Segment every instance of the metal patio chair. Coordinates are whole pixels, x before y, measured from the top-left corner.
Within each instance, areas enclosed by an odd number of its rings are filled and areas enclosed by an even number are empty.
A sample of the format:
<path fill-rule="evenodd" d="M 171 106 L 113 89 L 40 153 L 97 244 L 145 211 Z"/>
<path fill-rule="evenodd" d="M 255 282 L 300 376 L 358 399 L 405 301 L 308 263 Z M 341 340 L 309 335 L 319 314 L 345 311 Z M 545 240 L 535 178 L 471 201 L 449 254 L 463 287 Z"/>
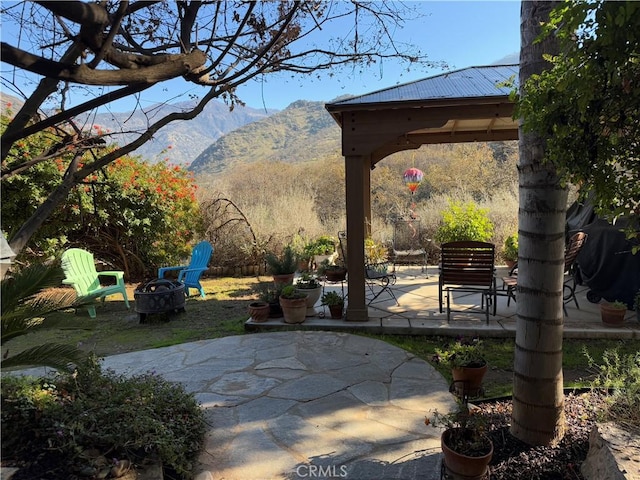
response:
<path fill-rule="evenodd" d="M 563 285 L 563 310 L 565 315 L 568 315 L 566 304 L 572 301 L 575 303 L 577 309 L 580 309 L 575 292 L 576 286 L 576 265 L 575 261 L 588 236 L 585 232 L 578 232 L 571 236 L 565 248 L 564 259 L 564 273 L 565 277 Z M 517 278 L 518 265 L 516 264 L 511 270 L 508 276 L 502 277 L 503 286 L 503 290 L 506 290 L 507 302 L 508 307 L 512 298 L 516 302 Z"/>
<path fill-rule="evenodd" d="M 396 272 L 396 265 L 420 265 L 423 273 L 427 268 L 427 252 L 422 243 L 421 237 L 420 220 L 414 219 L 399 219 L 394 224 L 394 229 L 392 249 L 392 257 L 393 271 Z"/>
<path fill-rule="evenodd" d="M 375 263 L 365 262 L 365 283 L 369 289 L 372 297 L 368 299 L 367 306 L 385 300 L 380 296 L 386 292 L 399 306 L 399 303 L 391 287 L 396 284 L 396 276 L 394 272 L 388 272 L 389 262 Z M 338 236 L 342 256 L 346 264 L 347 240 L 346 232 L 339 232 Z"/>

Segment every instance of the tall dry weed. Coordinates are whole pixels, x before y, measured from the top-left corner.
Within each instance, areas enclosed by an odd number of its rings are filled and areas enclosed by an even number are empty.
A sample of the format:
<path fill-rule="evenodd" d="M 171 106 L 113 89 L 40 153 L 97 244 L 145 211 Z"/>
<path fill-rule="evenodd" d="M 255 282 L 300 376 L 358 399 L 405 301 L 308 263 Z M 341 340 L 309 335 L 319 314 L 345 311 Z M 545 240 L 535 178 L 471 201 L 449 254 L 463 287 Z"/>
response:
<path fill-rule="evenodd" d="M 517 231 L 518 200 L 514 150 L 511 146 L 502 150 L 493 148 L 495 158 L 491 158 L 492 148 L 467 146 L 461 147 L 437 146 L 422 150 L 415 154 L 396 155 L 382 161 L 371 174 L 372 198 L 372 216 L 369 220 L 373 239 L 390 246 L 393 240 L 393 219 L 413 213 L 420 219 L 424 239 L 432 239 L 442 219 L 442 212 L 448 208 L 450 201 L 464 203 L 472 201 L 489 212 L 489 216 L 495 227 L 494 237 L 490 240 L 500 253 L 505 237 Z M 214 255 L 214 262 L 227 258 L 240 263 L 254 262 L 267 251 L 278 251 L 295 239 L 307 241 L 323 235 L 335 236 L 346 227 L 344 160 L 337 159 L 299 164 L 276 162 L 256 162 L 249 165 L 240 165 L 223 174 L 207 178 L 207 184 L 200 192 L 202 202 L 215 197 L 226 197 L 233 201 L 250 227 L 252 235 L 247 234 L 248 228 L 225 228 L 225 218 L 207 218 L 210 228 L 221 229 L 216 238 L 224 240 L 225 255 Z M 473 174 L 472 169 L 458 168 L 446 191 L 438 194 L 432 184 L 434 179 L 425 179 L 414 196 L 410 194 L 402 179 L 402 170 L 414 164 L 425 169 L 431 163 L 437 164 L 442 172 L 447 172 L 446 162 L 452 162 L 459 166 L 471 163 L 486 162 L 482 169 L 484 179 L 492 179 L 482 191 L 463 176 Z M 438 261 L 434 254 L 429 260 Z"/>

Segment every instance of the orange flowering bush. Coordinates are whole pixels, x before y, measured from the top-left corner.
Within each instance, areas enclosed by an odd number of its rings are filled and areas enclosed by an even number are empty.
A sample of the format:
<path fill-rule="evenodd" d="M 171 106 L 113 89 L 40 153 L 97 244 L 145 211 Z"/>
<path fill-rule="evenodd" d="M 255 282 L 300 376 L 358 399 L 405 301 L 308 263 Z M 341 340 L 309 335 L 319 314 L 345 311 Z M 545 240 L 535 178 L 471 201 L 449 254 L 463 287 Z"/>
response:
<path fill-rule="evenodd" d="M 195 197 L 196 186 L 190 173 L 178 166 L 170 165 L 165 161 L 153 164 L 125 155 L 86 177 L 71 190 L 67 198 L 31 239 L 28 252 L 50 256 L 71 245 L 91 250 L 97 257 L 110 263 L 113 268 L 125 271 L 126 278 L 137 279 L 152 275 L 160 264 L 173 264 L 188 256 L 191 250 L 191 242 L 199 236 L 202 221 L 198 204 Z M 60 156 L 42 161 L 2 181 L 2 228 L 10 237 L 36 210 L 54 186 L 60 184 L 71 160 L 70 156 Z M 24 158 L 32 158 L 47 148 L 55 138 L 46 131 L 16 143 L 9 156 L 8 162 L 25 162 Z M 2 116 L 3 131 L 9 117 Z M 100 136 L 104 133 L 99 126 L 94 133 Z M 115 147 L 106 146 L 101 149 L 106 153 Z M 93 158 L 87 157 L 80 161 L 90 162 Z"/>

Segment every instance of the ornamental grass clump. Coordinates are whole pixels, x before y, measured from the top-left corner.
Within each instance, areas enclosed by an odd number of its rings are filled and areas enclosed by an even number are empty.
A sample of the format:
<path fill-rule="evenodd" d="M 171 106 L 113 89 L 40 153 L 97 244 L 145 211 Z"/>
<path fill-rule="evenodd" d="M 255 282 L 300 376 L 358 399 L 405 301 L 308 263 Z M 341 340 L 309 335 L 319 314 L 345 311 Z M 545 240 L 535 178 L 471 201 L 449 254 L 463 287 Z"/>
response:
<path fill-rule="evenodd" d="M 81 473 L 93 471 L 96 475 L 123 459 L 127 459 L 132 465 L 150 458 L 158 458 L 165 467 L 186 478 L 193 475 L 194 464 L 202 448 L 206 429 L 204 415 L 195 399 L 181 385 L 171 383 L 152 373 L 130 377 L 118 375 L 111 371 L 102 372 L 95 356 L 86 366 L 73 373 L 42 378 L 26 377 L 8 377 L 3 379 L 1 393 L 2 457 L 23 465 L 28 465 L 48 456 L 49 478 L 70 478 Z"/>
<path fill-rule="evenodd" d="M 587 358 L 589 367 L 596 372 L 596 376 L 591 385 L 593 393 L 604 400 L 600 414 L 601 420 L 612 421 L 635 430 L 640 429 L 640 352 L 621 354 L 617 348 L 605 350 L 602 356 L 602 364 L 597 364 L 585 347 L 584 353 Z"/>

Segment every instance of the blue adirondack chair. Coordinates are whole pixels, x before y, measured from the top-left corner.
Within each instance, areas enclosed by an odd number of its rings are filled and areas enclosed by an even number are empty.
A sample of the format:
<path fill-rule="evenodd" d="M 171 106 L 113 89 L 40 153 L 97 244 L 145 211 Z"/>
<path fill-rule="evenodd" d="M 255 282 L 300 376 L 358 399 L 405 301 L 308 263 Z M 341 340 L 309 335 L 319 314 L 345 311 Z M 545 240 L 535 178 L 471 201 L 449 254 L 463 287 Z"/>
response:
<path fill-rule="evenodd" d="M 207 270 L 209 261 L 213 251 L 212 245 L 206 241 L 202 241 L 195 246 L 192 252 L 190 264 L 186 266 L 178 266 L 162 267 L 158 269 L 158 278 L 163 278 L 165 273 L 169 271 L 179 271 L 177 280 L 185 285 L 185 295 L 189 297 L 189 287 L 194 288 L 198 290 L 202 298 L 206 297 L 204 289 L 200 283 L 200 278 L 203 272 Z"/>
<path fill-rule="evenodd" d="M 107 295 L 122 294 L 127 310 L 129 307 L 129 303 L 123 277 L 124 272 L 120 271 L 107 271 L 97 272 L 95 266 L 93 254 L 85 250 L 77 248 L 71 248 L 64 252 L 61 258 L 61 265 L 65 274 L 65 278 L 62 283 L 73 286 L 80 301 L 82 302 L 89 301 L 100 298 L 103 303 Z M 102 286 L 100 282 L 100 276 L 106 276 L 116 278 L 116 285 Z M 95 318 L 96 314 L 95 305 L 89 304 L 87 306 L 88 312 L 91 318 Z"/>

